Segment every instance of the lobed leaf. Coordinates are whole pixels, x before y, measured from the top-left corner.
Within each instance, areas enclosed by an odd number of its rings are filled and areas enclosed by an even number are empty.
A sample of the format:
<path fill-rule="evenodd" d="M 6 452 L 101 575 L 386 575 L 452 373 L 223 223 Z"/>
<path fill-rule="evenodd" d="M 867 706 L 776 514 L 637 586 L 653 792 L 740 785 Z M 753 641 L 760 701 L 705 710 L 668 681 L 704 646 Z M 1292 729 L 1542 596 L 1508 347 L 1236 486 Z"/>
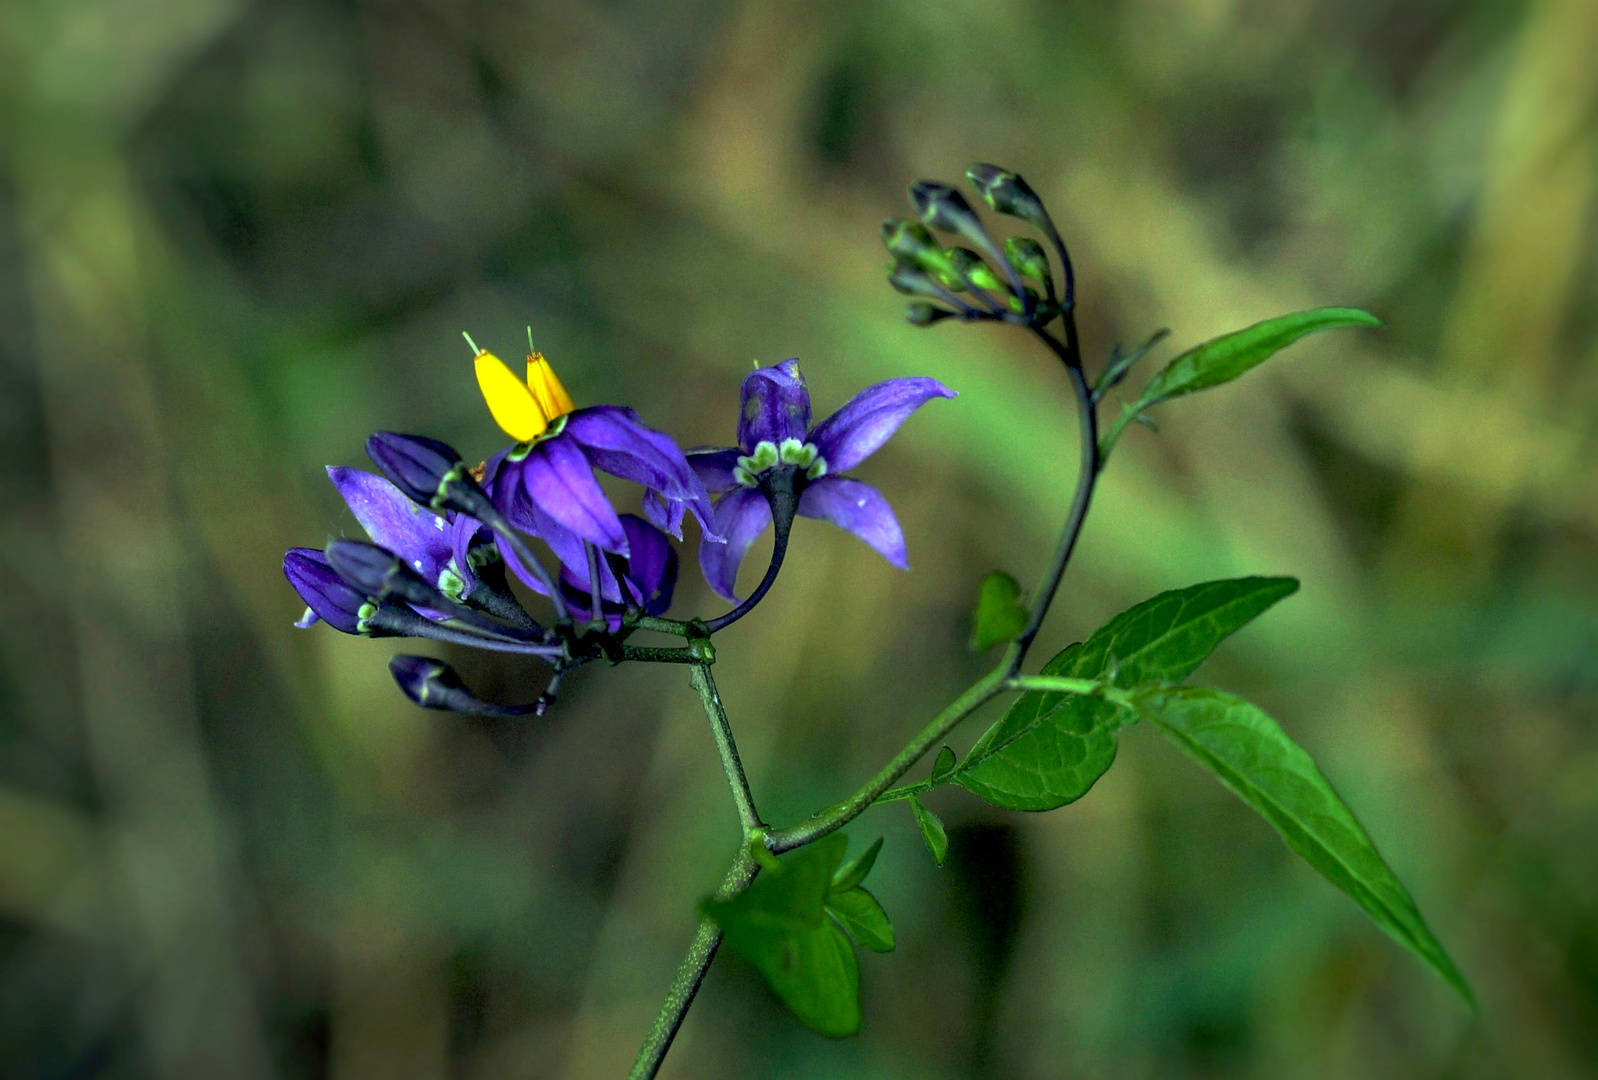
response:
<path fill-rule="evenodd" d="M 978 741 L 951 779 L 996 806 L 1027 811 L 1051 810 L 1082 797 L 1114 761 L 1117 729 L 1124 723 L 1122 710 L 1099 697 L 1035 691 L 1023 694 Z M 1297 580 L 1284 577 L 1249 577 L 1209 582 L 1163 593 L 1116 616 L 1083 642 L 1068 647 L 1042 668 L 1041 675 L 1106 680 L 1116 687 L 1131 688 L 1152 682 L 1175 682 L 1188 677 L 1223 640 L 1298 587 Z"/>
<path fill-rule="evenodd" d="M 849 940 L 837 922 L 826 913 L 830 886 L 848 843 L 844 835 L 834 833 L 780 860 L 780 868 L 762 873 L 745 891 L 728 901 L 706 901 L 704 910 L 721 928 L 728 944 L 763 974 L 771 988 L 802 1022 L 821 1034 L 838 1037 L 856 1034 L 860 1025 L 858 961 Z"/>
<path fill-rule="evenodd" d="M 1466 980 L 1428 927 L 1413 899 L 1380 855 L 1366 832 L 1309 756 L 1261 709 L 1235 696 L 1204 687 L 1152 688 L 1138 695 L 1138 710 L 1162 733 L 1265 818 L 1281 834 L 1290 848 L 1362 907 L 1381 928 L 1414 953 L 1474 1005 L 1474 999 Z"/>
<path fill-rule="evenodd" d="M 980 587 L 977 605 L 974 612 L 970 645 L 973 651 L 980 652 L 1016 637 L 1025 629 L 1030 615 L 1021 601 L 1022 589 L 1014 577 L 1002 571 L 994 571 L 985 576 Z"/>
<path fill-rule="evenodd" d="M 876 952 L 891 952 L 895 947 L 894 933 L 887 915 L 873 894 L 860 886 L 845 891 L 831 893 L 826 902 L 826 909 L 859 945 Z"/>

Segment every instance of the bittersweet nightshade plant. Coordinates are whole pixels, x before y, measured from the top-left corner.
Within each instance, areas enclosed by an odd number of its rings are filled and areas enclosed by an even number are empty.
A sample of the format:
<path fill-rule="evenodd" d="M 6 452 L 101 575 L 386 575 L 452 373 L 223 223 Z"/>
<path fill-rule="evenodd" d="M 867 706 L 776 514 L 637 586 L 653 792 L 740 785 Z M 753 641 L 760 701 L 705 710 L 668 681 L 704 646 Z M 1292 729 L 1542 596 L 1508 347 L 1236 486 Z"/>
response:
<path fill-rule="evenodd" d="M 939 865 L 948 837 L 920 796 L 937 786 L 956 785 L 1000 808 L 1041 813 L 1080 799 L 1113 763 L 1121 730 L 1144 721 L 1260 813 L 1298 854 L 1471 1002 L 1466 982 L 1362 827 L 1309 757 L 1264 711 L 1223 691 L 1183 683 L 1223 640 L 1298 589 L 1291 577 L 1243 577 L 1176 588 L 1136 605 L 1027 675 L 1027 656 L 1066 570 L 1107 459 L 1126 427 L 1160 403 L 1233 380 L 1302 336 L 1328 327 L 1381 325 L 1357 308 L 1324 308 L 1282 316 L 1201 344 L 1170 361 L 1100 434 L 1098 405 L 1166 335 L 1123 354 L 1119 347 L 1090 382 L 1077 338 L 1075 280 L 1067 248 L 1037 193 L 1015 172 L 980 163 L 967 176 L 989 208 L 1039 231 L 996 243 L 969 202 L 953 186 L 924 180 L 910 189 L 917 217 L 884 223 L 891 285 L 912 296 L 910 323 L 995 322 L 1023 328 L 1052 353 L 1073 394 L 1079 470 L 1063 529 L 1041 580 L 1029 591 L 999 570 L 982 581 L 972 624 L 973 649 L 1005 648 L 993 668 L 954 700 L 855 792 L 798 823 L 773 829 L 759 815 L 713 675 L 715 634 L 755 608 L 779 578 L 796 514 L 829 521 L 858 535 L 897 567 L 907 567 L 904 533 L 880 493 L 843 473 L 865 461 L 923 403 L 956 395 L 936 379 L 908 377 L 875 384 L 815 426 L 797 359 L 757 368 L 742 381 L 735 446 L 687 451 L 622 406 L 577 408 L 542 355 L 530 349 L 525 382 L 491 354 L 472 345 L 478 381 L 493 417 L 516 443 L 471 469 L 450 446 L 421 436 L 376 433 L 367 451 L 387 479 L 347 468 L 328 473 L 372 541 L 334 540 L 324 552 L 297 547 L 284 556 L 284 573 L 309 607 L 301 627 L 320 620 L 347 634 L 420 637 L 526 656 L 549 670 L 548 689 L 533 702 L 501 704 L 480 700 L 443 660 L 399 654 L 389 664 L 399 689 L 420 706 L 468 714 L 525 717 L 544 714 L 568 671 L 598 661 L 684 664 L 704 707 L 742 831 L 720 887 L 704 902 L 697 932 L 629 1076 L 654 1077 L 723 939 L 754 966 L 800 1021 L 826 1036 L 850 1036 L 861 1026 L 857 948 L 891 952 L 896 938 L 887 914 L 865 885 L 882 840 L 850 859 L 842 828 L 874 805 L 905 802 Z M 699 563 L 709 585 L 736 606 L 711 618 L 667 619 L 678 569 L 675 539 L 688 512 L 702 523 Z M 739 604 L 734 581 L 748 546 L 769 526 L 776 530 L 773 556 L 759 585 Z M 961 759 L 943 740 L 982 705 L 1007 694 L 1015 699 Z M 594 479 L 595 468 L 642 485 L 642 516 L 618 512 Z M 513 576 L 550 606 L 542 620 L 529 612 L 509 583 Z M 636 645 L 637 633 L 666 635 L 682 644 Z M 899 782 L 936 748 L 925 779 Z M 969 246 L 942 247 L 934 231 L 952 234 Z M 530 538 L 557 564 L 552 574 Z"/>

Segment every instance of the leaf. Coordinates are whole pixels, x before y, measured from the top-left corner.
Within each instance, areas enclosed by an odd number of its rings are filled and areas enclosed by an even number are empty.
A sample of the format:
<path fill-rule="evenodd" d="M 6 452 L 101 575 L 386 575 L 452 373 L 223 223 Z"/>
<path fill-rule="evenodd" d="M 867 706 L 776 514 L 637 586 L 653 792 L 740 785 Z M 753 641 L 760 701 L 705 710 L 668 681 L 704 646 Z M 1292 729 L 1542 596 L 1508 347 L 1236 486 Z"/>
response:
<path fill-rule="evenodd" d="M 860 885 L 865 879 L 874 865 L 884 841 L 880 837 L 863 852 L 840 867 L 834 875 L 830 888 L 831 892 L 844 892 Z"/>
<path fill-rule="evenodd" d="M 937 865 L 942 867 L 947 853 L 948 843 L 947 833 L 942 822 L 934 813 L 923 806 L 919 799 L 912 798 L 908 800 L 913 815 L 925 842 Z"/>
<path fill-rule="evenodd" d="M 895 946 L 893 929 L 885 912 L 872 893 L 860 887 L 831 894 L 826 903 L 827 909 L 860 946 L 876 952 L 892 952 Z"/>
<path fill-rule="evenodd" d="M 1150 381 L 1140 398 L 1140 407 L 1215 386 L 1237 378 L 1282 349 L 1313 332 L 1338 327 L 1384 325 L 1377 317 L 1357 308 L 1325 307 L 1283 315 L 1208 341 L 1177 356 Z"/>
<path fill-rule="evenodd" d="M 1149 382 L 1136 403 L 1113 422 L 1101 441 L 1101 457 L 1106 457 L 1128 423 L 1155 404 L 1234 380 L 1279 351 L 1310 333 L 1335 327 L 1384 325 L 1377 317 L 1357 308 L 1326 307 L 1283 315 L 1208 341 L 1177 356 Z"/>
<path fill-rule="evenodd" d="M 772 989 L 805 1025 L 824 1035 L 838 1037 L 856 1034 L 860 1025 L 858 961 L 847 936 L 826 910 L 829 888 L 847 845 L 846 837 L 834 833 L 782 859 L 780 870 L 763 872 L 745 891 L 728 901 L 706 901 L 703 911 L 720 925 L 728 944 L 762 973 Z"/>
<path fill-rule="evenodd" d="M 981 737 L 951 779 L 996 806 L 1027 811 L 1051 810 L 1081 797 L 1112 764 L 1116 750 L 1115 730 L 1124 723 L 1122 711 L 1100 697 L 1036 691 L 1025 694 Z M 1209 582 L 1163 593 L 1116 616 L 1083 642 L 1068 647 L 1042 668 L 1041 675 L 1107 680 L 1116 687 L 1130 688 L 1151 682 L 1178 682 L 1191 674 L 1219 643 L 1299 586 L 1292 577 L 1247 577 Z"/>
<path fill-rule="evenodd" d="M 1152 688 L 1138 695 L 1139 710 L 1168 738 L 1259 813 L 1282 835 L 1290 848 L 1336 886 L 1355 900 L 1385 932 L 1415 953 L 1474 1006 L 1474 998 L 1466 980 L 1429 929 L 1410 895 L 1381 857 L 1367 834 L 1312 760 L 1267 714 L 1248 702 L 1220 691 L 1202 687 Z"/>
<path fill-rule="evenodd" d="M 929 776 L 929 783 L 935 786 L 942 783 L 954 770 L 956 766 L 956 757 L 954 752 L 949 746 L 944 746 L 936 758 L 931 772 Z"/>
<path fill-rule="evenodd" d="M 974 613 L 970 646 L 973 651 L 981 652 L 997 644 L 1011 640 L 1024 631 L 1030 615 L 1021 601 L 1022 590 L 1015 578 L 1002 571 L 994 571 L 986 576 L 981 583 L 977 605 Z"/>

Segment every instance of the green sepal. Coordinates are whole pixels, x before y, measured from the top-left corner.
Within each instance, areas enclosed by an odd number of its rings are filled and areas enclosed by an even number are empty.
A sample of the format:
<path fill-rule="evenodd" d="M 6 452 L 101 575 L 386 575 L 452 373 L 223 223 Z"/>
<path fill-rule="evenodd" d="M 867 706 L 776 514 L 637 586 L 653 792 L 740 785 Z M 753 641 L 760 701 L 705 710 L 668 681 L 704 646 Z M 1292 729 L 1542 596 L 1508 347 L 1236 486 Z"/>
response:
<path fill-rule="evenodd" d="M 937 865 L 941 867 L 947 854 L 948 844 L 947 832 L 940 818 L 931 811 L 924 807 L 918 798 L 910 798 L 908 802 L 914 818 L 928 849 Z"/>
<path fill-rule="evenodd" d="M 859 945 L 874 952 L 884 953 L 894 951 L 895 941 L 892 926 L 884 910 L 873 894 L 860 886 L 829 894 L 826 904 L 827 910 Z"/>
<path fill-rule="evenodd" d="M 779 868 L 762 873 L 745 891 L 727 901 L 706 900 L 702 910 L 720 926 L 728 944 L 763 974 L 773 991 L 805 1025 L 824 1035 L 839 1037 L 856 1034 L 860 1026 L 859 979 L 858 961 L 848 937 L 826 910 L 830 884 L 848 843 L 843 835 L 835 833 L 782 858 Z"/>
<path fill-rule="evenodd" d="M 1012 640 L 1024 630 L 1030 614 L 1022 602 L 1022 588 L 1014 577 L 1002 571 L 993 571 L 984 577 L 979 589 L 977 604 L 973 615 L 970 648 L 978 653 L 1000 643 Z"/>
<path fill-rule="evenodd" d="M 1054 293 L 1054 283 L 1049 259 L 1042 245 L 1030 237 L 1014 236 L 1005 240 L 1004 251 L 1009 261 L 1023 277 L 1030 278 L 1040 284 L 1044 295 L 1052 297 Z"/>

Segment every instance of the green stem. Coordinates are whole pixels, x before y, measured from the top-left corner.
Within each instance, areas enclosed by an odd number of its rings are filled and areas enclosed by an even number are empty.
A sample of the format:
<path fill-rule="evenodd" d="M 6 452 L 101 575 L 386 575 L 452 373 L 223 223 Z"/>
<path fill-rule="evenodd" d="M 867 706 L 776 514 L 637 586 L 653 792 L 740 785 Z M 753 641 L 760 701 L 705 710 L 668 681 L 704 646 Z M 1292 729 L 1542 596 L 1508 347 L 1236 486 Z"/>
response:
<path fill-rule="evenodd" d="M 920 733 L 867 783 L 848 799 L 822 811 L 808 820 L 770 834 L 766 846 L 776 854 L 808 844 L 842 827 L 867 809 L 925 754 L 968 716 L 1007 688 L 1013 656 L 1020 648 L 1013 642 L 998 666 L 969 688 L 934 717 Z"/>
<path fill-rule="evenodd" d="M 693 664 L 690 674 L 690 682 L 699 695 L 706 714 L 709 720 L 745 836 L 765 828 L 756 809 L 728 720 L 709 666 L 701 661 Z"/>
<path fill-rule="evenodd" d="M 703 917 L 667 994 L 628 1074 L 628 1080 L 653 1080 L 687 1013 L 720 944 L 722 932 L 712 919 Z M 745 889 L 760 869 L 744 845 L 729 868 L 715 896 L 719 900 L 729 899 Z"/>

